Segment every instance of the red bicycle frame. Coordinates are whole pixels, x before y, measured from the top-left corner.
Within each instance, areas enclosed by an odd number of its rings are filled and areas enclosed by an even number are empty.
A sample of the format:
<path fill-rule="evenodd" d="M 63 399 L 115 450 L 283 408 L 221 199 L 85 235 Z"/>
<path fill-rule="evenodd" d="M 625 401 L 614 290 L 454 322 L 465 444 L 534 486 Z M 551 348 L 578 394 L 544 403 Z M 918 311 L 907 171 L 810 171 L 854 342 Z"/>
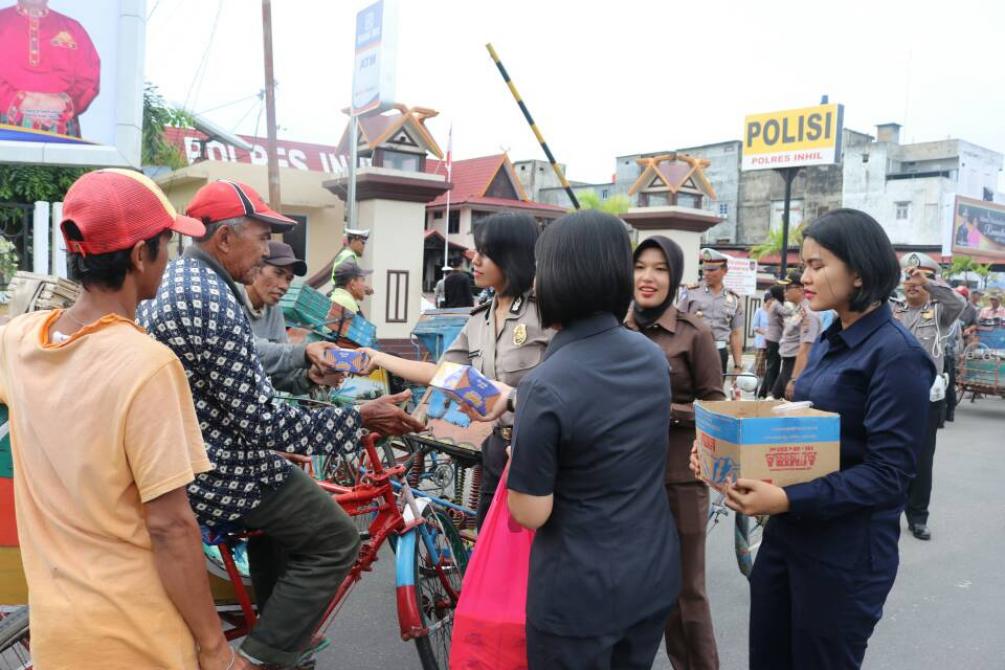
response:
<path fill-rule="evenodd" d="M 359 485 L 346 487 L 323 481 L 317 482 L 320 487 L 329 493 L 348 515 L 355 516 L 377 512 L 369 527 L 370 538 L 363 542 L 356 560 L 327 607 L 316 634 L 327 629 L 336 611 L 344 601 L 352 587 L 361 580 L 363 573 L 370 571 L 384 542 L 392 535 L 402 535 L 424 522 L 407 485 L 403 490 L 406 504 L 412 507 L 412 520 L 407 520 L 399 508 L 392 481 L 403 477 L 408 468 L 407 462 L 385 469 L 377 453 L 375 445 L 380 436 L 370 432 L 362 441 L 371 469 L 362 474 Z M 247 635 L 255 625 L 256 615 L 249 593 L 243 582 L 228 544 L 222 541 L 218 546 L 229 578 L 232 583 L 243 616 L 239 619 L 223 612 L 220 616 L 234 627 L 225 633 L 229 640 Z M 426 633 L 414 602 L 405 602 L 399 597 L 398 602 L 399 618 L 402 640 L 410 640 Z M 253 537 L 257 532 L 228 533 L 229 539 L 242 539 Z"/>

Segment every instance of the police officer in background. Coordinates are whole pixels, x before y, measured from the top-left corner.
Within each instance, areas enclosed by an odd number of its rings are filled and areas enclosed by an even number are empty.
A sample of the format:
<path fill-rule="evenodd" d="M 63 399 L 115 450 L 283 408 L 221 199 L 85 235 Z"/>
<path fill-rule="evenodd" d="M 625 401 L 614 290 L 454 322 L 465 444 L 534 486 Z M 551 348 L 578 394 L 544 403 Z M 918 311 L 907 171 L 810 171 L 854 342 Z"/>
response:
<path fill-rule="evenodd" d="M 352 260 L 358 264 L 362 265 L 362 257 L 370 234 L 370 230 L 352 229 L 346 228 L 344 232 L 346 239 L 346 243 L 338 253 L 333 261 L 332 272 L 332 281 L 335 282 L 335 274 L 338 267 L 347 261 Z"/>
<path fill-rule="evenodd" d="M 905 302 L 894 309 L 894 316 L 916 337 L 935 364 L 936 370 L 941 373 L 944 369 L 945 344 L 954 322 L 959 318 L 965 306 L 965 300 L 940 278 L 941 268 L 935 260 L 923 253 L 909 253 L 901 259 Z M 915 537 L 921 540 L 930 540 L 931 533 L 927 525 L 932 484 L 932 473 L 937 431 L 943 423 L 946 401 L 947 377 L 944 373 L 936 376 L 931 392 L 925 443 L 921 444 L 917 459 L 917 475 L 909 486 L 906 513 L 909 529 Z"/>
<path fill-rule="evenodd" d="M 724 373 L 726 372 L 729 352 L 733 355 L 734 372 L 742 372 L 742 367 L 744 312 L 740 296 L 723 285 L 723 281 L 727 271 L 727 256 L 710 248 L 705 248 L 701 250 L 702 272 L 702 279 L 699 283 L 686 286 L 681 292 L 678 309 L 683 312 L 697 315 L 703 318 L 712 331 Z"/>

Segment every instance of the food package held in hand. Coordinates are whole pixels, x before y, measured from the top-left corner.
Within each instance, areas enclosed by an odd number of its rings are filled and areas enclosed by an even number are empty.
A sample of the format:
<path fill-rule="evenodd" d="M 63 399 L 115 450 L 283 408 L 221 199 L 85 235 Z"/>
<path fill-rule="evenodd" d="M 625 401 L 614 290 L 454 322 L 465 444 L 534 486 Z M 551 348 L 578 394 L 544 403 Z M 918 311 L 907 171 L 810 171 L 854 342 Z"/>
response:
<path fill-rule="evenodd" d="M 470 366 L 447 362 L 443 362 L 438 367 L 430 385 L 443 391 L 457 401 L 470 407 L 483 416 L 488 414 L 500 399 L 500 394 L 493 382 Z"/>
<path fill-rule="evenodd" d="M 801 403 L 785 403 L 781 401 L 699 401 L 694 404 L 697 439 L 703 480 L 720 491 L 736 478 L 756 479 L 781 486 L 807 482 L 838 470 L 840 465 L 840 415 L 813 409 Z"/>
<path fill-rule="evenodd" d="M 357 374 L 362 373 L 366 367 L 368 362 L 368 358 L 364 351 L 340 348 L 329 349 L 326 353 L 330 366 L 337 372 Z"/>

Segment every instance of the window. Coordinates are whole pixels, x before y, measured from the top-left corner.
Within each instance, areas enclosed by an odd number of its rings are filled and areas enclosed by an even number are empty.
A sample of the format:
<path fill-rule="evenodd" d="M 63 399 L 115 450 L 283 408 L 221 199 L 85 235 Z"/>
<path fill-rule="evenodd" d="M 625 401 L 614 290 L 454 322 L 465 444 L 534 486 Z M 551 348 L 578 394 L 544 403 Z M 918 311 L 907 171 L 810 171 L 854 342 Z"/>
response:
<path fill-rule="evenodd" d="M 383 149 L 379 151 L 380 157 L 380 167 L 412 172 L 417 172 L 421 171 L 421 155 Z"/>
<path fill-rule="evenodd" d="M 409 272 L 402 270 L 387 270 L 387 289 L 385 317 L 386 323 L 406 323 L 408 319 L 408 298 Z"/>
<path fill-rule="evenodd" d="M 719 215 L 724 217 L 728 217 L 729 209 L 729 204 L 724 202 L 718 204 L 718 211 Z"/>
<path fill-rule="evenodd" d="M 460 231 L 460 212 L 454 211 L 450 213 L 448 232 L 448 234 L 458 234 Z"/>
<path fill-rule="evenodd" d="M 896 214 L 895 216 L 896 220 L 906 220 L 909 218 L 909 214 L 910 202 L 897 202 L 896 205 Z"/>
<path fill-rule="evenodd" d="M 609 190 L 604 188 L 601 192 L 601 199 L 606 200 L 609 196 Z"/>

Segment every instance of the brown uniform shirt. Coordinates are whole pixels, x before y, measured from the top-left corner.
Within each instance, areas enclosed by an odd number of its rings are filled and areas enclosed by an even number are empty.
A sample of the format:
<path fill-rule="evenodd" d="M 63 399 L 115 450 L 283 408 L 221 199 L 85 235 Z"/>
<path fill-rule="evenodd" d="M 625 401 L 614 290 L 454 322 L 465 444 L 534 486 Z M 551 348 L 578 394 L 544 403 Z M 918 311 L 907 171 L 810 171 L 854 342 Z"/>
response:
<path fill-rule="evenodd" d="M 507 313 L 501 330 L 496 334 L 495 327 L 496 300 L 474 309 L 463 330 L 445 352 L 442 360 L 470 365 L 487 377 L 504 383 L 515 388 L 527 373 L 541 362 L 546 348 L 555 331 L 542 328 L 534 299 L 529 293 L 515 299 Z M 513 413 L 506 413 L 499 420 L 500 426 L 513 426 Z"/>
<path fill-rule="evenodd" d="M 691 446 L 695 438 L 693 403 L 696 399 L 713 401 L 725 399 L 721 364 L 710 328 L 701 317 L 683 312 L 671 305 L 656 322 L 642 332 L 663 350 L 671 366 L 671 384 L 672 402 L 666 478 L 667 483 L 695 482 L 689 466 Z M 625 325 L 634 330 L 640 330 L 630 312 Z"/>

